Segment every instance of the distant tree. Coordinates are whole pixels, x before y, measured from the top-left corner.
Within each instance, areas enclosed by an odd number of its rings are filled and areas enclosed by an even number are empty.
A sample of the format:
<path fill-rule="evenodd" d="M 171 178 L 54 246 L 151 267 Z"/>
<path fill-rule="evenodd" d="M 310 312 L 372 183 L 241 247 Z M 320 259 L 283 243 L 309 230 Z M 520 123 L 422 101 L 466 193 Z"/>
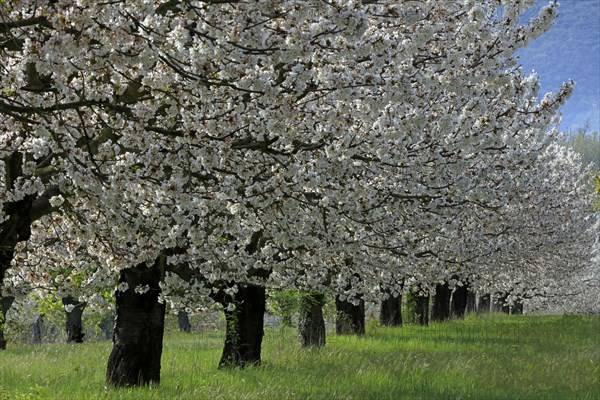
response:
<path fill-rule="evenodd" d="M 567 136 L 564 140 L 566 145 L 576 151 L 581 157 L 582 164 L 585 166 L 591 165 L 594 171 L 600 171 L 600 133 L 596 131 L 589 133 L 589 126 L 586 124 L 575 132 Z"/>

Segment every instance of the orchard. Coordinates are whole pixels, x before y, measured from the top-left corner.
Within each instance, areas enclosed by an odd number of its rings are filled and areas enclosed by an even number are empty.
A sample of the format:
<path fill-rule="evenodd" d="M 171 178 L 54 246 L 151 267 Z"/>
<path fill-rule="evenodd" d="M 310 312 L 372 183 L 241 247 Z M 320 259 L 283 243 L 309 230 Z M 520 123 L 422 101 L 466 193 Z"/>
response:
<path fill-rule="evenodd" d="M 558 131 L 559 111 L 574 87 L 572 82 L 540 96 L 538 76 L 524 74 L 514 53 L 552 27 L 559 4 L 550 3 L 524 24 L 520 19 L 533 1 L 292 1 L 142 0 L 101 2 L 86 0 L 0 0 L 0 267 L 4 300 L 37 294 L 65 299 L 67 312 L 84 303 L 91 307 L 111 301 L 117 315 L 107 373 L 107 384 L 119 386 L 159 383 L 166 306 L 196 310 L 216 304 L 225 312 L 227 330 L 220 367 L 260 364 L 266 290 L 291 289 L 301 291 L 303 345 L 325 345 L 322 317 L 323 292 L 335 295 L 339 309 L 353 319 L 367 300 L 389 302 L 408 292 L 418 299 L 446 291 L 492 294 L 507 303 L 577 293 L 588 300 L 571 304 L 572 311 L 597 312 L 600 286 L 596 255 L 598 228 L 593 194 L 579 156 L 562 142 Z M 360 315 L 351 328 L 360 330 Z"/>

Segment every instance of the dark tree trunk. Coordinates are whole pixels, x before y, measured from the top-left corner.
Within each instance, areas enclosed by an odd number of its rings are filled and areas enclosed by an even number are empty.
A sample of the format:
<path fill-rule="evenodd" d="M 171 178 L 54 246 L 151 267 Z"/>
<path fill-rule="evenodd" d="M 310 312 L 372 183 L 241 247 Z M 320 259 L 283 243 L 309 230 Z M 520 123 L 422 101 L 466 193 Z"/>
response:
<path fill-rule="evenodd" d="M 358 305 L 355 305 L 350 302 L 340 300 L 338 296 L 336 296 L 335 304 L 336 306 L 336 334 L 341 335 L 347 334 L 364 335 L 365 333 L 365 305 L 364 300 L 360 300 Z"/>
<path fill-rule="evenodd" d="M 188 313 L 185 311 L 179 311 L 177 317 L 178 319 L 178 323 L 179 331 L 188 333 L 191 332 L 191 326 Z"/>
<path fill-rule="evenodd" d="M 4 334 L 4 324 L 6 319 L 6 315 L 8 311 L 12 305 L 14 301 L 14 297 L 10 296 L 0 297 L 0 309 L 1 313 L 0 318 L 0 350 L 5 350 L 7 343 Z"/>
<path fill-rule="evenodd" d="M 226 321 L 226 336 L 222 356 L 219 364 L 219 368 L 230 367 L 238 367 L 242 368 L 248 365 L 259 365 L 261 361 L 261 348 L 264 331 L 263 327 L 266 302 L 265 288 L 260 286 L 250 285 L 239 285 L 232 302 L 235 307 L 232 311 L 228 309 L 228 303 L 223 304 Z"/>
<path fill-rule="evenodd" d="M 466 313 L 474 313 L 476 310 L 476 294 L 474 291 L 470 290 L 468 292 L 467 298 Z"/>
<path fill-rule="evenodd" d="M 457 286 L 454 291 L 452 295 L 451 305 L 453 317 L 458 318 L 464 318 L 467 306 L 469 292 L 468 285 L 464 285 L 462 286 Z"/>
<path fill-rule="evenodd" d="M 103 337 L 104 339 L 108 340 L 112 338 L 114 329 L 115 321 L 115 315 L 111 314 L 103 318 L 99 325 L 101 332 L 102 330 Z"/>
<path fill-rule="evenodd" d="M 491 295 L 489 294 L 485 294 L 481 296 L 480 295 L 477 307 L 477 313 L 480 314 L 490 313 L 491 303 Z"/>
<path fill-rule="evenodd" d="M 164 261 L 162 257 L 151 267 L 142 265 L 120 271 L 119 283 L 127 283 L 129 288 L 125 291 L 116 290 L 116 316 L 113 337 L 113 348 L 108 361 L 107 372 L 107 384 L 114 386 L 139 386 L 160 382 L 160 377 L 162 345 L 164 331 L 165 305 L 159 302 L 160 287 L 159 282 L 163 279 L 164 271 Z M 134 289 L 139 286 L 150 288 L 145 293 L 137 294 Z"/>
<path fill-rule="evenodd" d="M 500 312 L 504 313 L 509 314 L 510 308 L 508 304 L 504 304 L 506 303 L 507 294 L 501 294 L 503 295 L 499 295 L 495 296 L 494 300 L 492 303 L 492 311 L 495 312 Z"/>
<path fill-rule="evenodd" d="M 41 196 L 28 195 L 19 201 L 4 203 L 2 206 L 4 214 L 9 217 L 0 223 L 0 291 L 4 282 L 5 273 L 10 267 L 14 252 L 17 243 L 28 240 L 31 234 L 31 227 L 32 221 L 50 213 L 53 209 L 49 201 L 52 196 L 59 194 L 58 186 L 49 187 Z M 8 157 L 4 157 L 4 182 L 5 189 L 10 190 L 14 189 L 19 178 L 23 176 L 23 153 L 15 151 L 11 153 Z M 3 332 L 3 318 L 0 322 L 0 349 L 5 349 L 6 343 Z M 2 305 L 5 305 L 3 297 Z"/>
<path fill-rule="evenodd" d="M 436 285 L 436 292 L 433 298 L 432 310 L 431 321 L 443 321 L 449 319 L 450 315 L 450 300 L 451 292 L 448 283 Z"/>
<path fill-rule="evenodd" d="M 323 307 L 325 303 L 325 297 L 323 293 L 314 292 L 310 293 L 303 293 L 300 295 L 299 316 L 299 323 L 298 321 L 300 345 L 303 347 L 324 347 L 326 342 L 325 325 L 323 315 Z"/>
<path fill-rule="evenodd" d="M 44 314 L 41 314 L 36 317 L 35 321 L 31 324 L 33 335 L 32 343 L 34 344 L 38 344 L 42 343 L 42 330 L 43 326 Z"/>
<path fill-rule="evenodd" d="M 402 326 L 402 315 L 401 311 L 402 301 L 402 295 L 400 294 L 396 297 L 391 296 L 386 299 L 382 301 L 380 311 L 380 324 L 384 326 Z"/>
<path fill-rule="evenodd" d="M 0 291 L 2 290 L 5 274 L 10 267 L 14 254 L 14 250 L 18 242 L 28 240 L 31 233 L 30 227 L 32 222 L 31 215 L 33 196 L 25 196 L 25 198 L 19 201 L 4 204 L 4 213 L 10 217 L 0 224 Z M 22 154 L 18 152 L 13 152 L 5 161 L 5 184 L 8 189 L 14 188 L 14 184 L 18 178 L 22 175 Z M 0 350 L 6 349 L 6 341 L 3 328 L 6 313 L 14 301 L 12 296 L 2 297 L 2 313 L 0 323 Z"/>
<path fill-rule="evenodd" d="M 86 302 L 80 302 L 76 299 L 70 296 L 62 298 L 63 306 L 74 306 L 70 312 L 66 311 L 66 320 L 67 342 L 82 343 L 84 335 L 83 330 L 82 315 L 86 305 Z"/>
<path fill-rule="evenodd" d="M 501 312 L 505 314 L 510 314 L 510 304 L 507 304 L 506 302 L 506 298 L 505 296 L 502 300 L 501 308 Z"/>
<path fill-rule="evenodd" d="M 415 316 L 417 323 L 422 326 L 429 326 L 429 311 L 430 295 L 421 295 L 417 293 L 413 293 L 412 297 L 413 305 L 413 312 Z"/>
<path fill-rule="evenodd" d="M 512 315 L 516 315 L 523 314 L 523 302 L 520 300 L 515 300 L 512 305 L 511 308 L 511 313 Z"/>
<path fill-rule="evenodd" d="M 14 252 L 14 245 L 3 243 L 3 232 L 4 226 L 0 223 L 0 294 L 2 289 L 5 273 L 8 269 L 12 260 Z M 14 301 L 14 297 L 10 296 L 5 297 L 0 297 L 1 301 L 0 330 L 0 350 L 5 350 L 7 343 L 4 333 L 4 323 L 6 318 L 6 314 Z"/>

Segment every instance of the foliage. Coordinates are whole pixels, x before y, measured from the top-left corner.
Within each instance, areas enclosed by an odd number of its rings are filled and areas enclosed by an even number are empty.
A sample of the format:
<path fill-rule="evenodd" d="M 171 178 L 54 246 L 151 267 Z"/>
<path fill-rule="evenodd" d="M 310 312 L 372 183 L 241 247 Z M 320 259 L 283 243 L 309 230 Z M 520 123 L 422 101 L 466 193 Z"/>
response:
<path fill-rule="evenodd" d="M 16 249 L 26 255 L 19 261 L 44 278 L 55 280 L 56 260 L 66 263 L 70 275 L 86 277 L 73 282 L 101 287 L 113 285 L 117 271 L 167 255 L 170 273 L 181 273 L 182 264 L 192 270 L 195 280 L 191 291 L 204 299 L 222 281 L 266 283 L 270 288 L 330 288 L 350 298 L 367 291 L 374 296 L 397 290 L 397 278 L 409 276 L 426 287 L 460 272 L 482 286 L 543 280 L 550 265 L 559 274 L 589 259 L 591 221 L 584 211 L 589 199 L 573 174 L 580 166 L 556 141 L 557 111 L 573 91 L 571 82 L 538 100 L 539 80 L 520 71 L 513 54 L 550 28 L 559 5 L 550 3 L 525 25 L 518 18 L 529 2 L 368 2 L 274 1 L 228 4 L 220 2 L 41 2 L 29 0 L 16 3 L 2 15 L 10 22 L 2 31 L 2 62 L 0 116 L 4 129 L 0 145 L 3 208 L 0 208 L 1 232 L 11 232 L 8 223 L 27 223 L 53 211 L 61 211 L 34 223 L 28 245 Z M 16 202 L 47 206 L 28 215 L 17 215 Z M 181 297 L 172 277 L 163 286 L 165 296 Z M 2 240 L 23 243 L 28 232 Z M 244 251 L 258 235 L 253 251 Z"/>
<path fill-rule="evenodd" d="M 583 128 L 565 137 L 564 141 L 565 145 L 576 151 L 581 157 L 583 166 L 587 166 L 590 165 L 596 171 L 600 170 L 600 132 L 594 132 L 588 133 L 587 129 Z"/>
<path fill-rule="evenodd" d="M 168 335 L 165 340 L 163 375 L 160 388 L 105 389 L 103 362 L 110 349 L 109 343 L 39 346 L 20 345 L 3 352 L 0 367 L 0 393 L 11 398 L 36 394 L 42 399 L 101 399 L 110 398 L 133 399 L 174 399 L 207 398 L 222 399 L 295 398 L 434 399 L 462 398 L 489 399 L 594 399 L 600 387 L 599 317 L 563 316 L 513 316 L 494 315 L 483 318 L 469 317 L 465 320 L 433 324 L 428 328 L 413 326 L 394 328 L 371 326 L 364 338 L 330 336 L 326 347 L 320 350 L 308 351 L 297 348 L 295 330 L 267 329 L 264 360 L 262 367 L 239 370 L 218 370 L 214 368 L 219 361 L 222 332 L 189 335 L 174 333 Z"/>
<path fill-rule="evenodd" d="M 285 289 L 269 291 L 267 301 L 268 313 L 281 318 L 281 322 L 286 326 L 293 326 L 293 320 L 299 309 L 299 294 L 297 290 Z"/>

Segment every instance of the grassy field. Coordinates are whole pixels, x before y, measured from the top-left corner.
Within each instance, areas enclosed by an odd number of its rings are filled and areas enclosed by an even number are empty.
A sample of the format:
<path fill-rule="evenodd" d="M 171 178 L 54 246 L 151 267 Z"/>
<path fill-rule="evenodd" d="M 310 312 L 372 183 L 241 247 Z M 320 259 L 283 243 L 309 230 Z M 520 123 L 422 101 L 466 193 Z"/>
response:
<path fill-rule="evenodd" d="M 494 315 L 483 318 L 469 317 L 465 320 L 436 324 L 426 328 L 408 325 L 402 328 L 384 328 L 370 323 L 364 338 L 328 336 L 326 349 L 308 351 L 299 349 L 296 344 L 296 335 L 293 329 L 278 328 L 267 330 L 264 343 L 263 366 L 241 370 L 216 370 L 222 343 L 222 333 L 183 334 L 171 333 L 165 338 L 161 386 L 152 388 L 114 389 L 106 388 L 104 382 L 105 365 L 112 345 L 107 342 L 72 345 L 54 344 L 33 346 L 13 344 L 9 349 L 0 353 L 0 400 L 17 399 L 310 399 L 511 399 L 600 399 L 600 317 L 564 316 L 512 316 Z"/>

